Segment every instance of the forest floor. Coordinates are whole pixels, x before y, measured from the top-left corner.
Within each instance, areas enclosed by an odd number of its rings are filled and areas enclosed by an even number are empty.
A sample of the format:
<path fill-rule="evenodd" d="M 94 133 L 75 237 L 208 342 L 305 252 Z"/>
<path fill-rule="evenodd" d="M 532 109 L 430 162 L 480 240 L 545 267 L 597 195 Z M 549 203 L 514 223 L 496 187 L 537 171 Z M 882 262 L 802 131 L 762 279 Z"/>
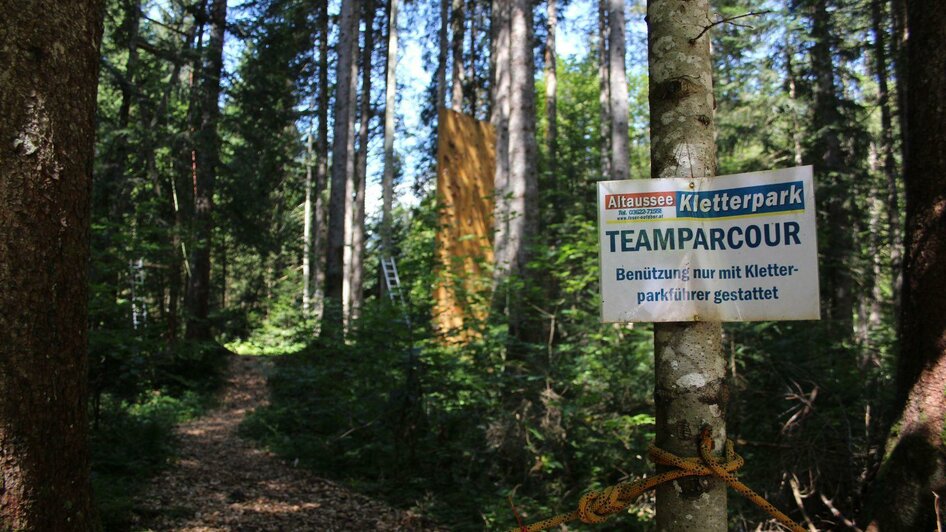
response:
<path fill-rule="evenodd" d="M 370 530 L 435 530 L 426 519 L 407 511 L 398 510 L 285 462 L 238 435 L 238 428 L 245 415 L 268 402 L 265 372 L 272 362 L 263 357 L 233 355 L 229 361 L 225 385 L 219 406 L 204 416 L 179 425 L 176 430 L 178 440 L 176 461 L 151 481 L 136 505 L 136 530 L 217 531 L 282 531 L 311 530 L 329 531 Z"/>

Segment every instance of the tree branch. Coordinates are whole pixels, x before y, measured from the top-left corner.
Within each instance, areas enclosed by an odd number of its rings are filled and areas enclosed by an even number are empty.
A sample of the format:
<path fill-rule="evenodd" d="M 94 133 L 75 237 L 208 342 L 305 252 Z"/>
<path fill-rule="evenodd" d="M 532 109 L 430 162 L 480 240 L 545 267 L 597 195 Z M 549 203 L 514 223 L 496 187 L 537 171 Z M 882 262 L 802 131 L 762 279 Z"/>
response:
<path fill-rule="evenodd" d="M 752 16 L 758 16 L 771 13 L 771 11 L 767 10 L 766 11 L 752 12 L 724 19 L 717 20 L 709 25 L 704 27 L 702 31 L 695 37 L 689 40 L 690 44 L 695 44 L 697 40 L 698 40 L 712 28 L 719 25 L 726 24 L 732 24 L 740 27 L 732 21 Z"/>

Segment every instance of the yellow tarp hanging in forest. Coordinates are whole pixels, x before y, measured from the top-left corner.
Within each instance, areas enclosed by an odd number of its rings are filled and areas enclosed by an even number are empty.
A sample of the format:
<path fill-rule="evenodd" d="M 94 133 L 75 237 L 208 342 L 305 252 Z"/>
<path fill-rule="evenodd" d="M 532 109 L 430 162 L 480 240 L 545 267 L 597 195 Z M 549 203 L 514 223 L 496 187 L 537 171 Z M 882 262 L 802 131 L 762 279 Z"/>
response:
<path fill-rule="evenodd" d="M 450 341 L 463 342 L 477 336 L 476 324 L 481 322 L 488 316 L 491 285 L 491 268 L 493 261 L 492 232 L 495 155 L 495 132 L 490 124 L 442 107 L 439 111 L 437 162 L 437 193 L 439 208 L 438 229 L 436 244 L 438 262 L 437 283 L 435 290 L 434 325 L 442 337 Z"/>

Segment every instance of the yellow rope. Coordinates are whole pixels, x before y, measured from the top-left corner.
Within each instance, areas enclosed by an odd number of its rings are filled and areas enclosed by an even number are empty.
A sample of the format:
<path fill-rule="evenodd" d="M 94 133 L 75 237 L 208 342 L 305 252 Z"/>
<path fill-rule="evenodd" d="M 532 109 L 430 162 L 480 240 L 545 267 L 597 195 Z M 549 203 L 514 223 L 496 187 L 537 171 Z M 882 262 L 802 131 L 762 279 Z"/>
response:
<path fill-rule="evenodd" d="M 708 427 L 701 431 L 699 457 L 682 458 L 659 448 L 652 444 L 648 450 L 649 457 L 654 463 L 678 468 L 655 476 L 617 484 L 598 491 L 590 491 L 582 496 L 575 511 L 557 515 L 551 518 L 528 525 L 515 528 L 510 532 L 539 532 L 576 520 L 591 524 L 603 523 L 610 515 L 624 510 L 641 494 L 661 484 L 685 477 L 696 476 L 706 476 L 717 477 L 757 505 L 794 532 L 806 532 L 804 529 L 736 478 L 733 472 L 742 467 L 744 459 L 735 453 L 732 441 L 727 439 L 725 446 L 725 462 L 720 464 L 712 454 L 713 442 Z"/>

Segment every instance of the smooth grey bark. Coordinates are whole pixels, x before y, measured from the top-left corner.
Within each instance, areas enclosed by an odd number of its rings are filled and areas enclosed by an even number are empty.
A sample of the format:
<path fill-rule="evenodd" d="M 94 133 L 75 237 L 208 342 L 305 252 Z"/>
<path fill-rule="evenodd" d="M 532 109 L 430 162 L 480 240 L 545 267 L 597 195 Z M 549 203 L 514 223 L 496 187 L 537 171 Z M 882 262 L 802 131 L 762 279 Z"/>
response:
<path fill-rule="evenodd" d="M 557 128 L 557 57 L 556 50 L 557 10 L 556 0 L 547 0 L 547 33 L 545 57 L 545 86 L 546 124 L 545 139 L 549 173 L 554 177 L 557 170 L 557 143 L 558 139 Z"/>
<path fill-rule="evenodd" d="M 608 0 L 598 0 L 598 47 L 597 52 L 599 84 L 599 134 L 600 168 L 602 178 L 611 176 L 611 106 L 608 43 L 609 36 L 608 23 Z"/>
<path fill-rule="evenodd" d="M 652 178 L 714 176 L 716 171 L 716 153 L 714 139 L 714 103 L 709 33 L 692 42 L 710 19 L 709 0 L 649 0 L 647 10 L 649 31 L 648 35 Z M 687 322 L 655 324 L 655 365 L 656 445 L 679 456 L 698 456 L 697 439 L 702 427 L 709 426 L 717 449 L 722 449 L 726 438 L 725 414 L 727 394 L 720 322 Z M 663 531 L 727 531 L 727 486 L 719 479 L 689 478 L 658 487 L 656 492 L 657 529 Z"/>
<path fill-rule="evenodd" d="M 538 230 L 538 194 L 536 120 L 534 73 L 532 0 L 512 0 L 510 13 L 509 96 L 509 120 L 508 229 L 506 236 L 506 257 L 509 262 L 509 276 L 523 279 L 526 287 L 532 287 L 526 266 L 532 255 L 531 247 Z M 539 341 L 542 336 L 541 328 L 530 321 L 535 311 L 525 302 L 530 295 L 528 290 L 507 304 L 511 334 L 522 341 Z"/>
<path fill-rule="evenodd" d="M 452 0 L 451 17 L 451 35 L 452 64 L 451 87 L 451 106 L 453 110 L 462 113 L 464 100 L 464 86 L 465 72 L 463 66 L 463 50 L 465 27 L 465 11 L 464 0 Z"/>
<path fill-rule="evenodd" d="M 210 304 L 211 258 L 213 227 L 213 199 L 217 171 L 220 164 L 220 139 L 218 129 L 220 111 L 219 106 L 223 68 L 223 53 L 226 28 L 227 0 L 213 0 L 210 7 L 209 19 L 210 25 L 210 39 L 201 73 L 198 108 L 199 112 L 199 128 L 195 137 L 196 156 L 195 161 L 194 204 L 193 223 L 195 240 L 193 244 L 189 261 L 193 269 L 189 277 L 185 299 L 188 315 L 186 333 L 187 339 L 205 341 L 213 339 L 208 317 Z"/>
<path fill-rule="evenodd" d="M 355 188 L 353 197 L 351 249 L 350 284 L 351 288 L 350 299 L 350 321 L 358 319 L 363 301 L 365 238 L 365 196 L 369 134 L 369 127 L 372 115 L 371 108 L 371 80 L 374 34 L 373 26 L 375 7 L 373 0 L 364 0 L 365 42 L 362 52 L 362 87 L 359 135 L 359 146 L 356 157 Z"/>
<path fill-rule="evenodd" d="M 509 60 L 510 54 L 510 0 L 492 0 L 491 45 L 492 79 L 490 84 L 491 92 L 491 123 L 494 127 L 496 136 L 494 188 L 495 199 L 493 248 L 494 252 L 494 287 L 499 285 L 505 277 L 510 265 L 508 241 L 510 218 L 509 158 L 510 68 Z"/>
<path fill-rule="evenodd" d="M 628 95 L 625 62 L 625 0 L 609 0 L 608 29 L 609 87 L 611 125 L 610 132 L 611 159 L 610 166 L 612 180 L 621 180 L 629 178 Z"/>
<path fill-rule="evenodd" d="M 0 167 L 0 439 L 0 530 L 85 531 L 98 529 L 92 501 L 87 438 L 88 277 L 96 99 L 104 6 L 100 0 L 62 2 L 58 0 L 0 0 L 0 12 L 4 15 L 0 37 Z"/>
<path fill-rule="evenodd" d="M 386 75 L 384 126 L 384 165 L 382 183 L 382 206 L 381 243 L 382 255 L 391 256 L 393 252 L 392 243 L 392 214 L 394 190 L 394 183 L 395 157 L 394 146 L 396 107 L 396 73 L 398 49 L 398 0 L 389 0 L 388 13 L 388 29 Z"/>
<path fill-rule="evenodd" d="M 347 183 L 354 172 L 354 114 L 351 100 L 354 93 L 353 84 L 357 84 L 358 66 L 355 57 L 357 53 L 358 22 L 354 0 L 342 0 L 339 38 L 337 46 L 336 97 L 334 107 L 334 133 L 332 155 L 331 190 L 329 199 L 325 304 L 320 335 L 339 336 L 343 333 L 343 301 L 345 232 L 347 215 L 350 211 L 346 211 L 346 196 L 350 197 Z"/>
<path fill-rule="evenodd" d="M 510 15 L 510 40 L 509 147 L 510 220 L 510 229 L 507 238 L 508 256 L 512 263 L 513 273 L 522 273 L 529 258 L 529 247 L 532 238 L 537 232 L 538 215 L 537 210 L 538 193 L 537 182 L 537 149 L 535 125 L 534 58 L 532 51 L 532 0 L 513 0 Z"/>

